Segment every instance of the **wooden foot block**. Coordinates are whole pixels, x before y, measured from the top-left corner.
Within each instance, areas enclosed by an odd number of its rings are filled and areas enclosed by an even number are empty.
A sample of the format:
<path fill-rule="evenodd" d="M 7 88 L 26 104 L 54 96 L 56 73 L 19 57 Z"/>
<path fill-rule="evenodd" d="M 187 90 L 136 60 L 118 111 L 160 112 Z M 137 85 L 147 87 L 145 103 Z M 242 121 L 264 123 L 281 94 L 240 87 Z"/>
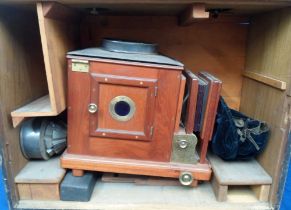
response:
<path fill-rule="evenodd" d="M 32 183 L 28 184 L 17 184 L 20 200 L 60 200 L 59 185 L 60 184 L 52 184 L 54 183 L 47 184 L 43 183 L 41 184 L 37 184 Z"/>
<path fill-rule="evenodd" d="M 28 163 L 20 172 L 15 178 L 15 182 L 18 189 L 20 200 L 60 200 L 59 185 L 65 174 L 65 170 L 60 167 L 59 158 L 53 158 L 47 161 L 29 161 Z"/>
<path fill-rule="evenodd" d="M 221 201 L 226 201 L 227 199 L 228 186 L 227 185 L 223 185 L 219 184 L 215 176 L 214 175 L 211 181 L 212 187 L 217 200 L 218 201 L 223 202 Z"/>
<path fill-rule="evenodd" d="M 72 171 L 73 176 L 75 176 L 79 177 L 84 175 L 84 170 L 74 169 Z"/>
<path fill-rule="evenodd" d="M 268 201 L 270 189 L 270 185 L 255 185 L 257 186 L 253 186 L 251 187 L 259 201 L 265 202 Z"/>

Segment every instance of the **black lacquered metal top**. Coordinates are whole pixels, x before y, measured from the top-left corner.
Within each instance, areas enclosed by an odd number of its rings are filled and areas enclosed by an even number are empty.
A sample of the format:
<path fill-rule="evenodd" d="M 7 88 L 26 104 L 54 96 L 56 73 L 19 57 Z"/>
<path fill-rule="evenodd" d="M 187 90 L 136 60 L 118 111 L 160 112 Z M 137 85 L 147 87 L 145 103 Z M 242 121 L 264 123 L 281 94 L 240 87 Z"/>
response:
<path fill-rule="evenodd" d="M 102 43 L 101 47 L 95 48 L 88 48 L 80 50 L 72 51 L 67 53 L 68 58 L 76 56 L 80 57 L 80 56 L 96 58 L 108 59 L 112 59 L 126 61 L 131 61 L 147 63 L 160 64 L 175 66 L 183 67 L 184 65 L 180 62 L 176 60 L 169 57 L 157 54 L 157 45 L 148 43 L 134 42 L 116 40 L 108 39 L 104 39 Z"/>

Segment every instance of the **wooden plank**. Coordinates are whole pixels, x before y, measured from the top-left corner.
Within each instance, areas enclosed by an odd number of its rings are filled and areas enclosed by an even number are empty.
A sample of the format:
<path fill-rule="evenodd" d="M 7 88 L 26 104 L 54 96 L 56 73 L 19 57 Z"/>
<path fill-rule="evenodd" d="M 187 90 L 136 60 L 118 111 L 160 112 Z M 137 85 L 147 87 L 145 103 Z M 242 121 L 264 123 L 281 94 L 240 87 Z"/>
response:
<path fill-rule="evenodd" d="M 260 185 L 256 186 L 252 186 L 252 190 L 255 192 L 256 196 L 257 197 L 259 201 L 266 202 L 269 200 L 270 185 Z"/>
<path fill-rule="evenodd" d="M 35 161 L 29 161 L 27 164 L 19 173 L 15 178 L 15 182 L 17 186 L 20 198 L 20 199 L 25 200 L 31 199 L 32 200 L 60 200 L 59 185 L 63 178 L 66 172 L 63 168 L 60 167 L 60 161 L 58 157 L 56 157 L 48 160 L 39 161 L 41 160 Z"/>
<path fill-rule="evenodd" d="M 130 205 L 130 209 L 137 209 L 141 210 L 154 209 L 181 210 L 234 210 L 259 209 L 270 210 L 273 208 L 266 202 L 259 202 L 256 198 L 251 190 L 245 191 L 240 190 L 230 202 L 217 202 L 213 193 L 210 183 L 206 182 L 194 189 L 180 186 L 142 186 L 131 183 L 106 183 L 97 181 L 93 192 L 90 201 L 86 202 L 65 201 L 42 201 L 22 200 L 16 204 L 15 208 L 24 209 L 87 209 L 95 209 L 128 210 Z M 232 191 L 229 189 L 229 199 L 232 195 Z"/>
<path fill-rule="evenodd" d="M 60 4 L 53 2 L 37 3 L 37 10 L 40 34 L 43 53 L 43 57 L 44 61 L 46 76 L 48 87 L 49 95 L 44 96 L 24 105 L 11 113 L 14 128 L 26 117 L 45 116 L 54 116 L 62 112 L 66 107 L 66 62 L 65 55 L 67 51 L 74 49 L 76 44 L 77 44 L 76 35 L 78 35 L 77 31 L 75 30 L 76 26 L 72 26 L 74 22 L 78 20 L 78 13 L 70 10 L 70 9 Z M 73 21 L 70 24 L 66 21 Z"/>
<path fill-rule="evenodd" d="M 201 180 L 210 180 L 211 170 L 208 164 L 184 164 L 172 163 L 158 162 L 137 160 L 110 158 L 82 155 L 78 155 L 68 154 L 66 151 L 61 158 L 61 166 L 64 168 L 76 169 L 107 172 L 116 173 L 135 174 L 140 175 L 157 176 L 164 177 L 171 177 L 175 178 L 179 177 L 181 171 L 187 171 L 192 173 L 194 179 Z"/>
<path fill-rule="evenodd" d="M 22 184 L 16 184 L 18 190 L 19 196 L 20 199 L 23 200 L 32 200 L 31 189 L 30 191 L 30 186 L 29 184 L 25 184 L 21 183 Z"/>
<path fill-rule="evenodd" d="M 287 6 L 291 4 L 291 0 L 270 0 L 262 2 L 262 0 L 226 0 L 223 1 L 219 0 L 166 0 L 167 4 L 175 4 L 173 5 L 181 4 L 202 3 L 218 5 L 222 6 L 223 5 L 233 5 L 231 6 L 240 5 L 246 5 L 255 6 L 270 5 Z M 138 0 L 140 1 L 134 0 L 83 0 L 79 2 L 78 1 L 74 0 L 61 0 L 60 2 L 64 3 L 65 4 L 76 4 L 76 1 L 80 4 L 93 4 L 107 3 L 108 5 L 117 4 L 130 4 L 134 3 L 140 6 L 140 5 L 144 5 L 146 3 L 155 5 L 156 4 L 161 4 L 166 2 L 163 0 Z M 2 3 L 19 3 L 19 0 L 1 0 Z M 36 2 L 33 0 L 21 0 L 21 2 L 25 3 L 29 3 Z"/>
<path fill-rule="evenodd" d="M 282 165 L 287 141 L 288 130 L 287 125 L 286 116 L 288 116 L 287 100 L 285 91 L 280 91 L 270 86 L 260 83 L 246 77 L 243 82 L 241 111 L 253 118 L 266 121 L 271 128 L 271 135 L 267 145 L 263 153 L 258 157 L 258 161 L 273 178 L 273 183 L 271 187 L 271 193 L 270 200 L 273 204 L 278 202 L 277 199 L 278 184 L 281 178 Z M 252 19 L 252 23 L 250 27 L 246 61 L 246 70 L 250 71 L 278 79 L 283 82 L 290 83 L 291 73 L 291 59 L 290 61 L 291 48 L 290 44 L 291 40 L 291 8 L 284 9 L 256 16 Z"/>
<path fill-rule="evenodd" d="M 39 98 L 34 101 L 23 106 L 19 108 L 12 112 L 11 111 L 11 116 L 14 117 L 24 117 L 43 116 L 49 116 L 57 114 L 53 112 L 52 111 L 52 110 L 50 102 L 49 95 L 45 95 L 45 96 Z"/>
<path fill-rule="evenodd" d="M 66 107 L 66 61 L 65 56 L 68 51 L 75 49 L 78 43 L 77 38 L 79 32 L 76 29 L 77 25 L 71 24 L 64 21 L 47 18 L 45 16 L 46 14 L 49 18 L 54 15 L 54 10 L 58 14 L 60 14 L 59 8 L 64 8 L 56 3 L 52 4 L 49 2 L 44 2 L 42 3 L 37 3 L 37 10 L 41 39 L 43 54 L 48 86 L 50 99 L 52 110 L 55 113 L 59 113 L 63 111 Z M 62 15 L 66 15 L 63 12 Z"/>
<path fill-rule="evenodd" d="M 34 12 L 30 10 L 23 10 L 19 8 L 7 7 L 0 5 L 0 41 L 1 45 L 0 52 L 0 96 L 1 100 L 0 111 L 0 146 L 3 153 L 3 163 L 5 170 L 10 197 L 12 201 L 16 202 L 18 197 L 14 182 L 14 177 L 28 161 L 23 156 L 20 149 L 19 140 L 19 128 L 14 129 L 11 122 L 10 112 L 27 103 L 48 93 L 46 81 L 37 21 Z"/>
<path fill-rule="evenodd" d="M 16 185 L 18 186 L 17 187 L 19 192 L 19 196 L 21 200 L 60 200 L 59 185 L 57 184 L 47 184 L 41 183 L 43 184 L 27 184 L 21 183 Z"/>
<path fill-rule="evenodd" d="M 181 184 L 178 180 L 178 179 L 169 178 L 161 177 L 155 177 L 136 175 L 124 174 L 104 173 L 102 176 L 101 180 L 104 182 L 119 183 L 133 183 L 138 185 L 142 185 L 161 186 L 181 186 Z"/>
<path fill-rule="evenodd" d="M 179 24 L 182 25 L 188 25 L 195 21 L 203 19 L 208 19 L 210 15 L 206 10 L 205 4 L 201 3 L 195 3 L 190 6 L 184 11 L 182 13 L 179 18 Z"/>
<path fill-rule="evenodd" d="M 287 86 L 286 82 L 270 77 L 265 75 L 249 71 L 245 71 L 243 74 L 244 76 L 257 81 L 262 83 L 273 87 L 282 90 L 286 90 L 286 86 Z"/>
<path fill-rule="evenodd" d="M 41 184 L 30 184 L 29 183 L 31 192 L 32 200 L 60 200 L 59 184 L 51 184 L 43 183 Z"/>
<path fill-rule="evenodd" d="M 60 158 L 56 157 L 45 161 L 47 160 L 39 161 L 41 160 L 35 161 L 29 161 L 27 164 L 20 172 L 15 178 L 15 183 L 47 183 L 45 184 L 52 183 L 60 183 L 60 182 L 63 178 L 65 174 L 65 170 L 64 169 L 60 167 Z"/>
<path fill-rule="evenodd" d="M 213 176 L 211 182 L 213 191 L 216 197 L 217 201 L 218 201 L 222 202 L 227 200 L 228 187 L 227 185 L 223 185 L 219 184 L 215 176 Z"/>
<path fill-rule="evenodd" d="M 291 73 L 291 63 L 289 55 L 291 51 L 291 46 L 287 43 L 291 43 L 291 15 L 290 8 L 286 8 L 284 9 L 272 12 L 262 15 L 258 15 L 251 19 L 251 26 L 249 36 L 249 41 L 247 47 L 246 67 L 246 71 L 249 71 L 277 79 L 284 82 L 289 82 Z"/>
<path fill-rule="evenodd" d="M 180 128 L 180 124 L 182 111 L 183 101 L 184 94 L 186 82 L 186 79 L 184 75 L 181 75 L 180 89 L 179 94 L 178 102 L 178 106 L 176 114 L 175 123 L 175 132 L 178 132 Z"/>
<path fill-rule="evenodd" d="M 253 185 L 270 184 L 272 183 L 272 179 L 265 171 L 256 160 L 244 161 L 224 161 L 220 158 L 215 155 L 208 155 L 214 173 L 217 180 L 218 184 L 223 185 Z"/>
<path fill-rule="evenodd" d="M 198 89 L 198 80 L 197 76 L 190 71 L 189 70 L 185 72 L 186 80 L 187 78 L 188 91 L 189 97 L 187 102 L 186 115 L 184 124 L 185 126 L 185 130 L 187 134 L 192 134 L 194 129 L 195 118 L 196 110 L 197 99 Z"/>
<path fill-rule="evenodd" d="M 50 101 L 49 95 L 45 95 L 45 96 L 39 98 L 11 112 L 11 114 L 13 125 L 14 128 L 18 126 L 25 118 L 26 117 L 30 117 L 49 116 L 54 116 L 58 114 L 59 113 L 53 112 Z"/>

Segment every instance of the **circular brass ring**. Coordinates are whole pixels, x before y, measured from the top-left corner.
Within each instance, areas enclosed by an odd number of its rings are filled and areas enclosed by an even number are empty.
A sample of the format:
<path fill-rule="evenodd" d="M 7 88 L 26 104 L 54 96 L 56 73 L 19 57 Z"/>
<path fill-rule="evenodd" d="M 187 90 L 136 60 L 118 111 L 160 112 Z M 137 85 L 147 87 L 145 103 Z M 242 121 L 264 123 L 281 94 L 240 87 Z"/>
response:
<path fill-rule="evenodd" d="M 110 114 L 115 120 L 122 121 L 129 121 L 134 115 L 136 108 L 135 104 L 133 100 L 127 96 L 116 96 L 110 101 L 109 106 L 109 110 Z M 129 113 L 123 116 L 116 113 L 115 107 L 118 102 L 123 102 L 127 103 L 129 107 Z"/>

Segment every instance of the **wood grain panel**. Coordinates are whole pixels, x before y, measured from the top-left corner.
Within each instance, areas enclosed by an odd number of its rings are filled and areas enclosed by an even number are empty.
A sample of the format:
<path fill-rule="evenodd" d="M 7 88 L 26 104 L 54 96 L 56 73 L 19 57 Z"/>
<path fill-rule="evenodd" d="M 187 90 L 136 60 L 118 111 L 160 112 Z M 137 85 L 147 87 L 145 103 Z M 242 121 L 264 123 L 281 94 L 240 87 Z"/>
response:
<path fill-rule="evenodd" d="M 180 86 L 178 102 L 178 106 L 176 114 L 175 131 L 176 133 L 179 132 L 180 128 L 180 124 L 182 111 L 184 93 L 186 84 L 186 77 L 183 75 L 181 75 L 181 82 Z"/>
<path fill-rule="evenodd" d="M 267 122 L 271 129 L 271 135 L 267 145 L 264 151 L 258 158 L 259 162 L 263 167 L 273 178 L 273 183 L 271 187 L 271 195 L 269 199 L 274 205 L 277 201 L 278 184 L 281 177 L 281 172 L 288 132 L 287 120 L 288 116 L 288 100 L 287 91 L 283 91 L 251 79 L 245 78 L 243 84 L 241 111 L 250 116 L 257 119 L 262 120 Z M 271 77 L 287 83 L 287 90 L 290 85 L 291 71 L 291 62 L 290 58 L 291 50 L 291 10 L 288 8 L 266 14 L 259 15 L 253 18 L 250 30 L 248 46 L 247 51 L 246 70 L 251 72 L 260 74 L 267 77 Z"/>
<path fill-rule="evenodd" d="M 153 125 L 153 120 L 154 112 L 151 111 L 154 109 L 156 95 L 155 97 L 154 92 L 156 85 L 156 79 L 151 79 L 135 77 L 114 76 L 107 74 L 97 74 L 91 73 L 91 103 L 97 104 L 98 110 L 95 114 L 90 114 L 90 132 L 92 136 L 110 137 L 140 140 L 150 140 L 151 136 L 150 132 Z M 114 119 L 110 114 L 109 105 L 112 99 L 118 96 L 126 96 L 133 100 L 135 111 L 133 117 L 127 121 L 119 121 Z"/>
<path fill-rule="evenodd" d="M 36 14 L 32 11 L 27 11 L 17 8 L 0 6 L 0 41 L 1 45 L 0 50 L 0 96 L 1 100 L 0 105 L 0 143 L 3 156 L 3 163 L 7 177 L 10 191 L 11 200 L 17 201 L 17 194 L 13 181 L 15 176 L 27 162 L 20 151 L 19 140 L 19 128 L 13 129 L 10 113 L 24 104 L 28 103 L 48 93 L 45 75 L 44 65 L 42 56 L 40 39 Z"/>
<path fill-rule="evenodd" d="M 186 171 L 192 173 L 194 179 L 199 180 L 209 180 L 211 173 L 211 167 L 207 164 L 192 164 L 170 163 L 135 160 L 130 160 L 113 158 L 99 157 L 95 157 L 83 155 L 75 155 L 64 153 L 61 159 L 61 163 L 62 167 L 66 168 L 81 169 L 97 171 L 102 171 L 116 173 L 120 173 L 118 172 L 129 174 L 145 175 L 152 176 L 169 177 L 178 178 L 181 172 Z"/>
<path fill-rule="evenodd" d="M 100 137 L 89 138 L 89 116 L 87 107 L 90 102 L 90 91 L 88 91 L 90 84 L 90 78 L 88 73 L 73 72 L 70 70 L 71 64 L 69 60 L 69 90 L 68 127 L 69 131 L 68 140 L 69 142 L 68 153 L 93 155 L 109 157 L 113 157 L 137 159 L 164 161 L 169 161 L 172 144 L 172 137 L 174 130 L 176 112 L 178 105 L 178 99 L 181 76 L 181 70 L 169 70 L 145 67 L 140 67 L 136 68 L 132 66 L 121 64 L 122 65 L 115 64 L 101 63 L 97 65 L 90 64 L 90 72 L 95 73 L 101 72 L 107 74 L 112 73 L 119 76 L 130 75 L 131 77 L 144 76 L 156 77 L 158 86 L 157 98 L 155 104 L 155 108 L 151 109 L 150 113 L 155 113 L 154 128 L 152 140 L 149 142 L 140 142 L 117 139 L 104 138 Z"/>
<path fill-rule="evenodd" d="M 87 17 L 81 26 L 83 33 L 81 34 L 82 46 L 84 47 L 95 46 L 99 44 L 102 38 L 108 37 L 131 40 L 136 40 L 157 43 L 159 52 L 174 58 L 185 64 L 185 68 L 191 70 L 196 73 L 201 70 L 209 72 L 218 78 L 223 81 L 222 94 L 225 97 L 226 101 L 232 108 L 239 109 L 242 81 L 242 73 L 244 69 L 245 51 L 247 33 L 248 25 L 240 25 L 238 21 L 230 22 L 198 22 L 186 27 L 182 27 L 178 26 L 176 17 L 172 16 L 110 16 L 106 17 Z"/>
<path fill-rule="evenodd" d="M 67 110 L 68 115 L 67 119 L 68 119 L 68 153 L 83 154 L 88 145 L 88 141 L 87 141 L 89 133 L 89 118 L 88 105 L 90 102 L 90 77 L 88 73 L 72 72 L 71 69 L 72 64 L 70 59 L 68 62 L 68 112 Z"/>
<path fill-rule="evenodd" d="M 197 99 L 198 89 L 198 79 L 191 71 L 187 71 L 186 70 L 185 75 L 187 79 L 188 89 L 189 96 L 187 104 L 186 113 L 186 118 L 184 123 L 185 125 L 185 130 L 187 134 L 189 134 L 193 133 L 194 128 L 195 116 Z"/>
<path fill-rule="evenodd" d="M 53 3 L 49 2 L 44 2 L 42 3 L 37 3 L 37 9 L 39 24 L 45 67 L 52 110 L 56 114 L 62 112 L 66 107 L 66 95 L 67 87 L 66 83 L 67 79 L 66 68 L 66 61 L 65 57 L 67 52 L 76 49 L 78 42 L 78 38 L 79 32 L 77 26 L 77 24 L 73 24 L 63 20 L 55 19 L 50 19 L 48 13 L 48 11 L 54 12 L 52 7 L 49 11 L 48 8 Z M 57 6 L 53 7 L 56 8 L 60 8 Z M 48 17 L 44 17 L 47 15 Z"/>

